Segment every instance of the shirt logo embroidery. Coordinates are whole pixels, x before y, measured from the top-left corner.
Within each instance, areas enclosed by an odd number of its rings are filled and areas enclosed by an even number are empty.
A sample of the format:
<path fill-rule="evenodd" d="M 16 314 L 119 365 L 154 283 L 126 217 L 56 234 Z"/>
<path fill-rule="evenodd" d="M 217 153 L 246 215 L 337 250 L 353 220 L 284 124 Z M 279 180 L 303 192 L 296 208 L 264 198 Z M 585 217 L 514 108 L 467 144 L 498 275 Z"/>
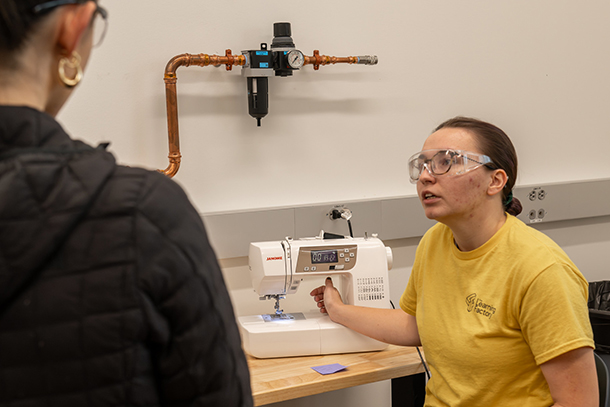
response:
<path fill-rule="evenodd" d="M 466 299 L 467 309 L 468 312 L 473 312 L 477 314 L 481 315 L 490 319 L 495 315 L 496 309 L 493 305 L 487 304 L 482 300 L 478 298 L 476 293 L 474 293 L 469 295 Z"/>

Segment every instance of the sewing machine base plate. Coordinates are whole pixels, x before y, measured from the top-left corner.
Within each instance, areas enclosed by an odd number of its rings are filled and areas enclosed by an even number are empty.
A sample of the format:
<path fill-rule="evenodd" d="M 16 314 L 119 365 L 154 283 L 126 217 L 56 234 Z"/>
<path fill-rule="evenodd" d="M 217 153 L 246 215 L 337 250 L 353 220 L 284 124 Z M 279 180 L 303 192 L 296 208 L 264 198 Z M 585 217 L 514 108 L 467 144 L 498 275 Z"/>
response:
<path fill-rule="evenodd" d="M 331 321 L 329 317 L 318 312 L 307 312 L 303 313 L 294 313 L 290 315 L 301 315 L 303 319 L 273 319 L 266 321 L 264 315 L 257 315 L 240 317 L 238 321 L 245 351 L 256 358 L 266 358 L 360 352 L 381 350 L 387 348 L 386 344 L 367 337 Z"/>

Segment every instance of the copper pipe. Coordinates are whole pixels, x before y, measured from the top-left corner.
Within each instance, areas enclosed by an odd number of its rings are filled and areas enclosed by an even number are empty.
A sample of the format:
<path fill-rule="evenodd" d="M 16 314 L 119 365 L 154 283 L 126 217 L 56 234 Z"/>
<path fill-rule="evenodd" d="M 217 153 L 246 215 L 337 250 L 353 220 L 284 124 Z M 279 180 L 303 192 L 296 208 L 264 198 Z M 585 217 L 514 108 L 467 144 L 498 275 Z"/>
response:
<path fill-rule="evenodd" d="M 187 67 L 194 65 L 203 67 L 211 65 L 216 67 L 224 65 L 228 71 L 232 70 L 233 65 L 243 66 L 247 63 L 245 55 L 233 56 L 230 49 L 227 49 L 224 56 L 203 54 L 183 54 L 173 57 L 167 64 L 165 71 L 166 103 L 168 130 L 169 152 L 169 166 L 164 170 L 157 170 L 172 178 L 178 172 L 181 161 L 181 155 L 179 145 L 178 113 L 177 102 L 177 79 L 176 72 L 179 67 L 183 66 Z M 326 65 L 340 63 L 373 65 L 377 63 L 377 56 L 340 57 L 320 55 L 318 50 L 314 50 L 313 56 L 305 56 L 305 60 L 304 65 L 313 65 L 314 70 L 318 70 L 321 65 Z"/>
<path fill-rule="evenodd" d="M 193 65 L 204 67 L 210 65 L 217 67 L 221 65 L 225 65 L 227 70 L 231 70 L 233 65 L 243 66 L 246 60 L 244 55 L 233 56 L 229 48 L 224 56 L 201 54 L 196 55 L 188 54 L 183 54 L 173 57 L 166 66 L 164 79 L 166 90 L 166 105 L 168 129 L 169 153 L 169 166 L 164 170 L 157 170 L 172 178 L 178 172 L 181 161 L 181 155 L 179 145 L 178 111 L 177 102 L 177 79 L 176 72 L 179 67 L 183 66 L 187 67 Z"/>

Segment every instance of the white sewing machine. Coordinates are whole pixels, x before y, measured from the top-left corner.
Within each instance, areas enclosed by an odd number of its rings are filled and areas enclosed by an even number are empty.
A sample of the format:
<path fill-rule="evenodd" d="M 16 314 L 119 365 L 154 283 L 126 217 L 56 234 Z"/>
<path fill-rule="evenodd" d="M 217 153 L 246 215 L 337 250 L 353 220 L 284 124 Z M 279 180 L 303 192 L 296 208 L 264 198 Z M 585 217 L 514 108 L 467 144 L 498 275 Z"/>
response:
<path fill-rule="evenodd" d="M 285 313 L 280 309 L 279 300 L 284 299 L 286 294 L 296 294 L 302 279 L 315 276 L 322 278 L 328 276 L 344 278 L 344 289 L 341 293 L 343 301 L 348 304 L 369 307 L 390 308 L 388 271 L 392 266 L 392 252 L 377 237 L 367 238 L 324 239 L 320 236 L 316 238 L 293 240 L 289 238 L 283 241 L 250 243 L 249 262 L 253 287 L 262 299 L 275 299 L 275 313 L 240 317 L 239 324 L 245 350 L 254 357 L 263 358 L 342 353 L 382 350 L 388 345 L 372 339 L 331 321 L 329 317 L 316 310 L 309 312 Z M 338 286 L 338 278 L 333 278 L 334 284 Z"/>

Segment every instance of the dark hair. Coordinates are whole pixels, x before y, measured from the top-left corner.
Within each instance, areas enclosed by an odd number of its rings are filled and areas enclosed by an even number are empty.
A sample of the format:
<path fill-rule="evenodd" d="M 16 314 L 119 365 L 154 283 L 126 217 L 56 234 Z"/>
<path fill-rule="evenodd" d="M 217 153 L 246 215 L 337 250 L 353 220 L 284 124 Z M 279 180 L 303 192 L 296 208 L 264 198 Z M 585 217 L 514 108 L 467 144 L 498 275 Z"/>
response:
<path fill-rule="evenodd" d="M 14 53 L 23 47 L 37 22 L 42 18 L 34 14 L 32 10 L 37 5 L 45 2 L 48 0 L 0 0 L 0 65 L 6 66 L 10 66 L 14 64 Z"/>
<path fill-rule="evenodd" d="M 492 169 L 501 169 L 505 171 L 508 177 L 507 182 L 502 192 L 502 201 L 506 212 L 515 216 L 522 212 L 522 206 L 519 200 L 513 196 L 512 191 L 516 181 L 518 165 L 517 157 L 515 149 L 510 139 L 504 131 L 492 124 L 477 119 L 465 117 L 456 117 L 443 122 L 434 130 L 437 131 L 443 128 L 459 128 L 468 130 L 472 133 L 481 152 L 491 158 L 493 165 L 486 165 Z"/>

